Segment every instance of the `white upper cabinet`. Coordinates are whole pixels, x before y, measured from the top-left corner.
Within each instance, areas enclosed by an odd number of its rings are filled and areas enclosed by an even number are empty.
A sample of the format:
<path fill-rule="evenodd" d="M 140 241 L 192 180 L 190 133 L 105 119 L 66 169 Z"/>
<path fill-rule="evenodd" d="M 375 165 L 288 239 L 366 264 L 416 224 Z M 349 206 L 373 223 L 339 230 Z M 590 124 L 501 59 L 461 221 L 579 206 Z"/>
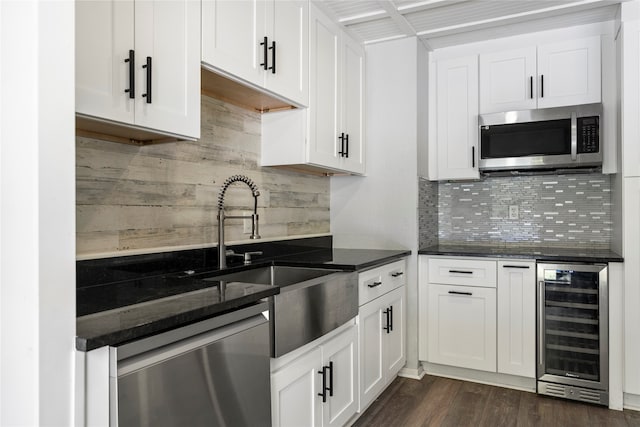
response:
<path fill-rule="evenodd" d="M 331 20 L 313 6 L 311 10 L 310 47 L 311 63 L 310 109 L 309 162 L 319 165 L 358 174 L 364 173 L 365 165 L 364 156 L 364 50 L 361 45 L 350 38 Z"/>
<path fill-rule="evenodd" d="M 365 54 L 363 46 L 352 39 L 331 20 L 311 4 L 309 12 L 309 108 L 279 111 L 262 114 L 262 143 L 261 166 L 284 166 L 316 173 L 338 173 L 365 174 L 364 95 Z"/>
<path fill-rule="evenodd" d="M 601 71 L 600 50 L 601 42 L 599 36 L 553 43 L 538 46 L 538 73 L 540 81 L 540 87 L 538 101 L 538 108 L 544 108 L 560 106 L 594 103 L 601 102 Z"/>
<path fill-rule="evenodd" d="M 440 180 L 455 179 L 479 179 L 478 158 L 478 60 L 476 55 L 460 58 L 439 60 L 436 65 L 436 117 L 435 144 L 431 141 L 430 154 L 435 154 L 437 161 L 437 171 L 430 168 L 429 175 L 430 179 Z"/>
<path fill-rule="evenodd" d="M 480 65 L 480 113 L 485 113 L 531 109 L 536 108 L 537 102 L 536 51 L 535 47 L 532 47 L 480 55 L 479 59 Z"/>
<path fill-rule="evenodd" d="M 174 135 L 198 138 L 200 133 L 200 33 L 193 28 L 199 28 L 200 16 L 199 3 L 185 0 L 165 1 L 138 0 L 134 1 L 76 1 L 76 111 L 85 116 L 113 121 Z"/>
<path fill-rule="evenodd" d="M 265 67 L 261 64 L 265 61 L 264 49 L 265 45 L 261 46 L 267 34 L 266 29 L 266 3 L 262 0 L 232 1 L 228 0 L 202 0 L 202 61 L 220 70 L 257 85 L 263 85 Z"/>
<path fill-rule="evenodd" d="M 601 42 L 599 36 L 590 37 L 551 43 L 523 48 L 480 55 L 480 114 L 488 113 L 596 103 L 601 101 Z"/>
<path fill-rule="evenodd" d="M 267 90 L 277 96 L 291 101 L 299 106 L 308 106 L 308 2 L 295 0 L 249 0 L 245 1 L 229 0 L 202 0 L 202 61 L 204 66 L 234 78 Z"/>

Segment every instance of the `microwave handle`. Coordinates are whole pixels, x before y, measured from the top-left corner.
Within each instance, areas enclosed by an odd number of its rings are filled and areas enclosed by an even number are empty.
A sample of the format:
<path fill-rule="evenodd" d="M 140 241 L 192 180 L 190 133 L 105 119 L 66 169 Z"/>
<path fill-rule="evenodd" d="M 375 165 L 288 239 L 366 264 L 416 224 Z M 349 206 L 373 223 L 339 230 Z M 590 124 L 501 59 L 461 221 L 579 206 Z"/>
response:
<path fill-rule="evenodd" d="M 577 158 L 577 116 L 576 112 L 572 112 L 571 115 L 571 160 L 576 162 Z"/>

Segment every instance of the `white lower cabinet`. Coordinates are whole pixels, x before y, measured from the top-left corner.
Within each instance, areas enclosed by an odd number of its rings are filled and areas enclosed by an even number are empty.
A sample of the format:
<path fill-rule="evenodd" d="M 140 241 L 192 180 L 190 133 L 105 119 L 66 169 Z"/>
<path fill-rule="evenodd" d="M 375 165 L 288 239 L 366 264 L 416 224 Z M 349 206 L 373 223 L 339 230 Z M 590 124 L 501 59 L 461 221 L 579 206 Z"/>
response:
<path fill-rule="evenodd" d="M 357 371 L 358 367 L 357 348 L 357 326 L 353 324 L 335 336 L 318 344 L 299 355 L 294 355 L 291 360 L 287 360 L 283 366 L 272 373 L 271 381 L 272 409 L 272 425 L 280 427 L 289 426 L 293 427 L 306 426 L 342 426 L 357 412 Z M 289 359 L 288 354 L 279 359 Z"/>
<path fill-rule="evenodd" d="M 487 371 L 496 371 L 496 293 L 495 288 L 472 287 L 464 286 L 429 284 L 429 305 L 428 354 L 429 362 Z"/>
<path fill-rule="evenodd" d="M 535 260 L 495 260 L 484 258 L 474 258 L 426 256 L 420 259 L 419 300 L 419 358 L 431 363 L 535 379 L 535 310 L 536 306 L 535 281 Z"/>
<path fill-rule="evenodd" d="M 535 378 L 535 326 L 536 290 L 535 283 L 536 277 L 535 262 L 507 261 L 498 261 L 497 305 L 498 360 L 497 372 L 531 378 Z"/>
<path fill-rule="evenodd" d="M 405 280 L 406 264 L 405 260 L 400 260 L 359 274 L 359 290 L 360 302 L 359 317 L 360 373 L 360 411 L 364 410 L 388 385 L 396 376 L 406 362 L 405 339 Z"/>

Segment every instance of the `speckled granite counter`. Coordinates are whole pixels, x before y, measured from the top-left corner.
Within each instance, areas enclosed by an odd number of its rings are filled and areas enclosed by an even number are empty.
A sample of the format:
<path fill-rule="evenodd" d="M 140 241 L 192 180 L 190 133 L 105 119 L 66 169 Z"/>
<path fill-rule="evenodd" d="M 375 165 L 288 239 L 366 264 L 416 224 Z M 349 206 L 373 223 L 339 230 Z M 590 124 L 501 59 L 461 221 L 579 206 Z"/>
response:
<path fill-rule="evenodd" d="M 106 345 L 117 345 L 195 322 L 255 303 L 262 299 L 280 293 L 277 286 L 236 282 L 228 283 L 223 290 L 213 276 L 221 274 L 217 266 L 215 248 L 84 261 L 77 262 L 77 328 L 76 349 L 86 351 Z M 232 263 L 223 273 L 231 273 L 261 266 L 280 265 L 333 269 L 345 271 L 360 271 L 410 255 L 411 251 L 403 250 L 341 249 L 332 247 L 330 238 L 305 239 L 301 242 L 281 242 L 249 245 L 233 248 L 238 252 L 250 250 L 263 250 L 263 255 L 256 258 L 251 267 L 246 267 L 240 262 Z M 189 269 L 191 274 L 184 274 Z"/>
<path fill-rule="evenodd" d="M 561 248 L 506 246 L 502 247 L 484 246 L 460 245 L 437 245 L 419 249 L 419 255 L 428 255 L 463 256 L 481 257 L 534 259 L 538 261 L 559 262 L 588 262 L 592 263 L 623 262 L 623 258 L 618 254 L 609 250 L 593 250 L 577 248 Z"/>

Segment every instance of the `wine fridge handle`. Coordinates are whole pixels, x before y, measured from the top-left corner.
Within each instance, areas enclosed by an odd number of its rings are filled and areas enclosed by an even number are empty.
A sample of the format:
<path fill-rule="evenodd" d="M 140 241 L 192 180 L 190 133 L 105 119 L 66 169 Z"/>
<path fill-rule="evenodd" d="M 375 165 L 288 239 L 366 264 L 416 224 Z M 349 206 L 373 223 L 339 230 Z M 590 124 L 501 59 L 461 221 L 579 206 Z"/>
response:
<path fill-rule="evenodd" d="M 544 281 L 539 281 L 538 284 L 538 333 L 539 361 L 539 365 L 543 367 L 545 363 L 544 358 L 544 329 L 543 331 L 544 323 Z"/>

